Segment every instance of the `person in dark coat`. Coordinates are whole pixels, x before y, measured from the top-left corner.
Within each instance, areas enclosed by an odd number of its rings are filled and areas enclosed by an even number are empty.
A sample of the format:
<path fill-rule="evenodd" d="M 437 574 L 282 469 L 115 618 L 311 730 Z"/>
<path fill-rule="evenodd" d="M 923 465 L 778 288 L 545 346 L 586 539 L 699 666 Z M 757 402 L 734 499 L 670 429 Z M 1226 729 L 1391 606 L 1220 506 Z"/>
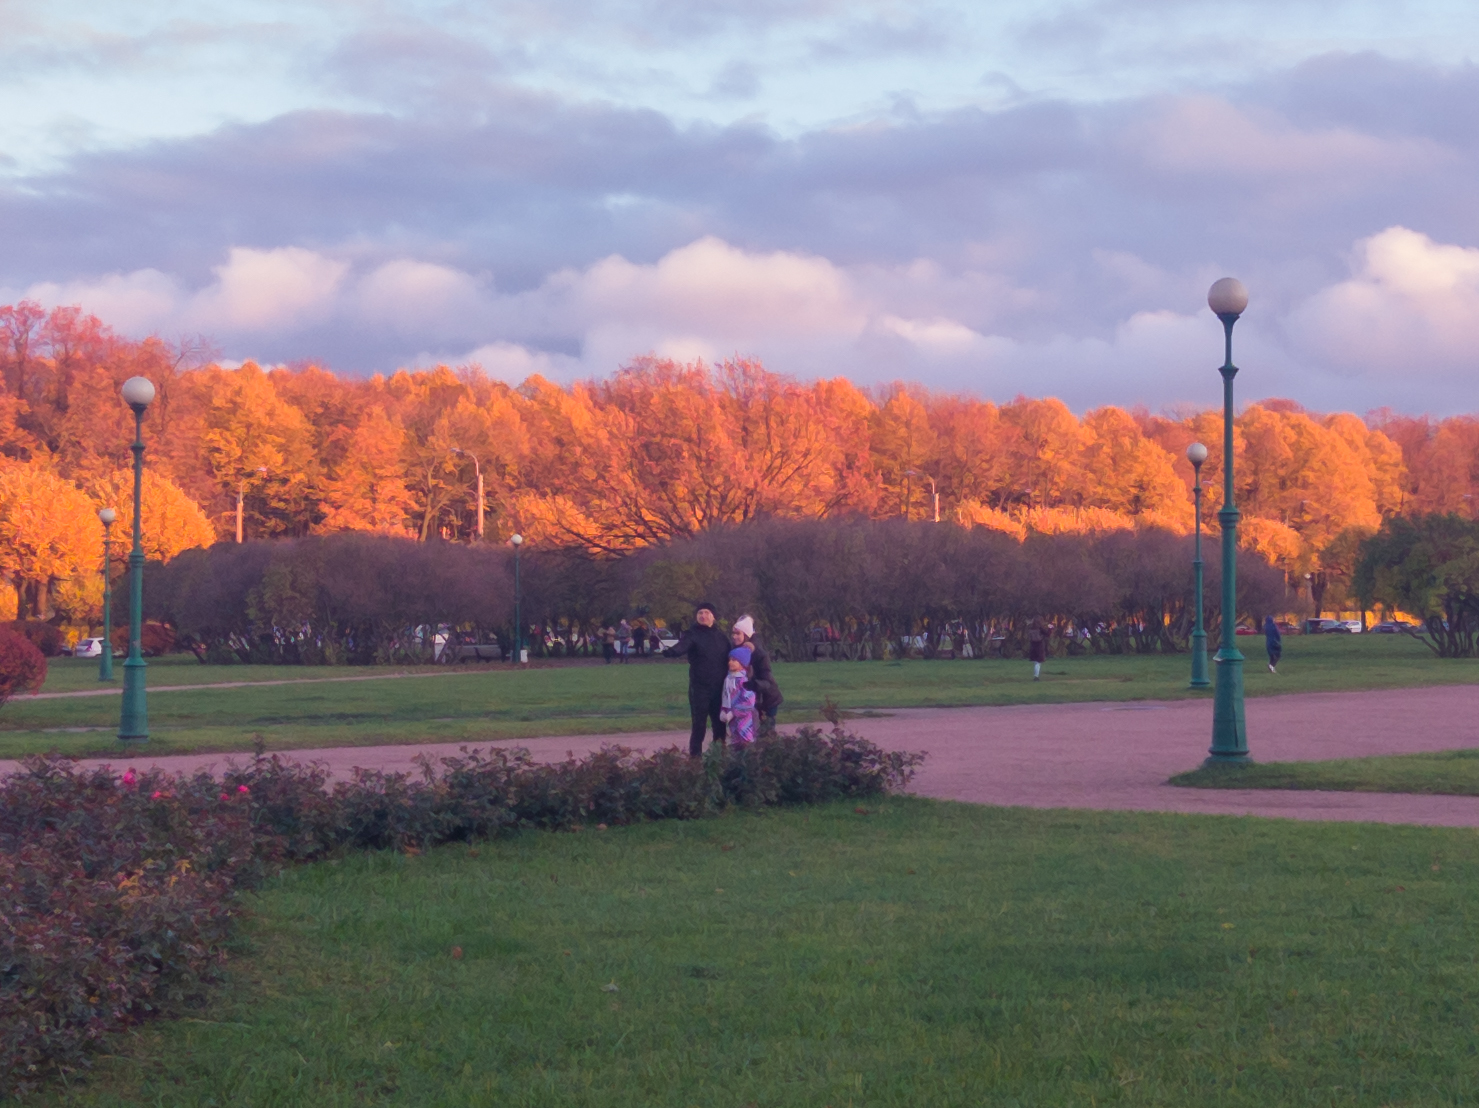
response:
<path fill-rule="evenodd" d="M 759 733 L 764 734 L 773 733 L 776 725 L 776 716 L 784 698 L 774 677 L 770 659 L 767 653 L 754 638 L 754 625 L 753 616 L 745 615 L 734 622 L 731 632 L 731 643 L 735 646 L 748 646 L 751 650 L 750 669 L 751 675 L 750 688 L 756 693 L 759 718 Z"/>
<path fill-rule="evenodd" d="M 690 756 L 697 757 L 701 755 L 706 723 L 712 724 L 714 744 L 724 744 L 727 729 L 720 717 L 724 682 L 728 673 L 730 644 L 729 637 L 715 625 L 715 611 L 712 604 L 705 602 L 696 606 L 694 627 L 685 630 L 674 645 L 662 651 L 663 655 L 670 658 L 687 657 L 689 662 L 689 698 L 692 721 L 690 740 Z"/>
<path fill-rule="evenodd" d="M 1035 619 L 1032 624 L 1028 633 L 1029 659 L 1033 664 L 1034 681 L 1040 680 L 1041 668 L 1046 661 L 1047 654 L 1048 632 L 1046 627 L 1041 619 Z"/>
<path fill-rule="evenodd" d="M 1271 673 L 1276 674 L 1282 651 L 1282 637 L 1280 629 L 1272 616 L 1268 615 L 1265 619 L 1263 629 L 1265 638 L 1269 669 Z"/>

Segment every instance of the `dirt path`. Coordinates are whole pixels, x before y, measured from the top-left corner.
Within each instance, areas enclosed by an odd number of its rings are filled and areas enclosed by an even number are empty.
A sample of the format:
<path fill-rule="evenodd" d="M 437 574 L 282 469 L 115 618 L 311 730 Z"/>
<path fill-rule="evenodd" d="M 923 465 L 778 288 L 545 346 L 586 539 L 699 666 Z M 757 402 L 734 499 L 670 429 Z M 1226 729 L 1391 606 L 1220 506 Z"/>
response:
<path fill-rule="evenodd" d="M 1218 791 L 1174 788 L 1163 784 L 1169 776 L 1200 764 L 1210 739 L 1211 702 L 1185 701 L 894 710 L 890 714 L 850 721 L 848 728 L 891 749 L 926 750 L 930 756 L 911 790 L 925 796 L 997 805 L 1269 816 L 1310 820 L 1364 821 L 1479 827 L 1479 797 L 1261 790 Z M 1479 747 L 1479 685 L 1364 692 L 1303 694 L 1248 699 L 1246 708 L 1251 751 L 1259 761 L 1311 760 Z M 334 774 L 347 775 L 354 766 L 395 770 L 414 769 L 415 756 L 455 754 L 461 743 L 374 747 L 343 747 L 295 752 L 300 759 L 324 762 Z M 540 738 L 507 743 L 527 747 L 542 761 L 587 752 L 611 741 L 646 750 L 673 745 L 681 736 L 670 733 Z M 229 755 L 159 756 L 106 759 L 117 767 L 157 765 L 182 771 L 225 764 Z M 18 767 L 0 760 L 0 777 Z"/>

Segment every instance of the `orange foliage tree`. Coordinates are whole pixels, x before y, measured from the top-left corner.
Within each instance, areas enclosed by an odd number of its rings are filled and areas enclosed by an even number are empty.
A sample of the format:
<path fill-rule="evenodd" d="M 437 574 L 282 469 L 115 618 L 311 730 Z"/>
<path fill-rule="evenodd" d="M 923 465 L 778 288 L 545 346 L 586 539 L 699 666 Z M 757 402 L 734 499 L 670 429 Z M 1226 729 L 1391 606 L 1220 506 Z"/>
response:
<path fill-rule="evenodd" d="M 1078 417 L 1057 399 L 1019 397 L 1003 405 L 900 383 L 868 391 L 842 379 L 801 382 L 740 358 L 715 365 L 640 357 L 605 379 L 561 386 L 535 376 L 516 388 L 490 379 L 475 367 L 442 367 L 357 379 L 310 367 L 271 370 L 205 364 L 204 345 L 125 340 L 76 309 L 45 310 L 27 302 L 0 308 L 0 460 L 94 493 L 127 467 L 131 421 L 116 388 L 131 373 L 148 375 L 161 391 L 146 420 L 150 471 L 203 511 L 219 540 L 235 537 L 238 509 L 246 537 L 368 530 L 459 540 L 475 537 L 480 506 L 490 542 L 521 531 L 537 542 L 614 555 L 766 516 L 803 519 L 842 516 L 931 518 L 937 488 L 942 519 L 1011 533 L 1191 527 L 1191 472 L 1183 451 L 1195 439 L 1208 445 L 1206 509 L 1217 511 L 1223 461 L 1220 411 L 1158 415 L 1105 406 Z M 1249 406 L 1236 421 L 1238 491 L 1246 545 L 1273 557 L 1319 601 L 1326 585 L 1348 579 L 1353 541 L 1391 515 L 1407 512 L 1479 513 L 1479 419 L 1312 413 L 1289 401 L 1270 400 Z M 25 590 L 27 611 L 71 577 L 7 564 L 0 571 Z M 197 521 L 189 525 L 192 543 L 204 535 Z"/>

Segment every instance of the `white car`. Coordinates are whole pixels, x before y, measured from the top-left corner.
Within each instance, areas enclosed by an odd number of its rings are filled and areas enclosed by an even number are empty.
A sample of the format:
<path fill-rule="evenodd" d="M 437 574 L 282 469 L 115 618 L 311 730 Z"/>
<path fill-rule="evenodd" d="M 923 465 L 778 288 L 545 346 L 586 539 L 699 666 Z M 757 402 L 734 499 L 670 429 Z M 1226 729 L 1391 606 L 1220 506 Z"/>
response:
<path fill-rule="evenodd" d="M 1360 620 L 1341 620 L 1340 623 L 1352 633 L 1361 633 L 1363 630 L 1363 626 Z"/>
<path fill-rule="evenodd" d="M 85 638 L 79 640 L 72 650 L 73 656 L 94 658 L 102 656 L 104 645 L 104 640 L 100 638 Z"/>

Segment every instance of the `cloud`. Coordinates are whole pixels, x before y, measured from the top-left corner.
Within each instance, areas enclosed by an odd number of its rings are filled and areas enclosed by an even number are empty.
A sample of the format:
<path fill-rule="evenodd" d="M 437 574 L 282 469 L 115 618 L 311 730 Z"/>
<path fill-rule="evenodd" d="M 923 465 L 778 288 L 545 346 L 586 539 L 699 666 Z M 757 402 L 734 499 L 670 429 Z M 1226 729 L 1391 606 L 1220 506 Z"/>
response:
<path fill-rule="evenodd" d="M 1377 377 L 1392 381 L 1398 376 L 1420 386 L 1425 380 L 1469 384 L 1479 363 L 1479 248 L 1439 243 L 1423 234 L 1398 225 L 1359 242 L 1354 252 L 1352 276 L 1313 295 L 1292 313 L 1289 330 L 1305 354 L 1337 367 L 1349 377 Z"/>
<path fill-rule="evenodd" d="M 1471 183 L 1479 171 L 1473 73 L 1359 57 L 1328 59 L 1240 87 L 1092 103 L 1015 96 L 1002 106 L 885 110 L 789 136 L 757 122 L 688 125 L 657 112 L 511 87 L 472 50 L 447 76 L 461 92 L 425 88 L 403 112 L 312 111 L 74 159 L 65 170 L 0 184 L 0 302 L 30 291 L 49 302 L 83 302 L 127 333 L 206 331 L 229 356 L 287 362 L 312 357 L 358 373 L 471 356 L 508 377 L 599 375 L 648 350 L 687 357 L 751 354 L 800 377 L 844 373 L 866 382 L 908 378 L 1000 396 L 1054 390 L 1073 403 L 1217 401 L 1203 370 L 1220 352 L 1202 297 L 1213 278 L 1234 272 L 1254 290 L 1254 306 L 1238 329 L 1248 395 L 1288 394 L 1316 407 L 1413 403 L 1445 412 L 1474 406 L 1460 379 L 1473 309 L 1466 264 L 1479 240 Z M 1363 74 L 1407 107 L 1372 102 Z M 391 46 L 368 38 L 353 44 L 362 59 Z M 444 46 L 432 35 L 416 46 L 432 58 Z"/>

